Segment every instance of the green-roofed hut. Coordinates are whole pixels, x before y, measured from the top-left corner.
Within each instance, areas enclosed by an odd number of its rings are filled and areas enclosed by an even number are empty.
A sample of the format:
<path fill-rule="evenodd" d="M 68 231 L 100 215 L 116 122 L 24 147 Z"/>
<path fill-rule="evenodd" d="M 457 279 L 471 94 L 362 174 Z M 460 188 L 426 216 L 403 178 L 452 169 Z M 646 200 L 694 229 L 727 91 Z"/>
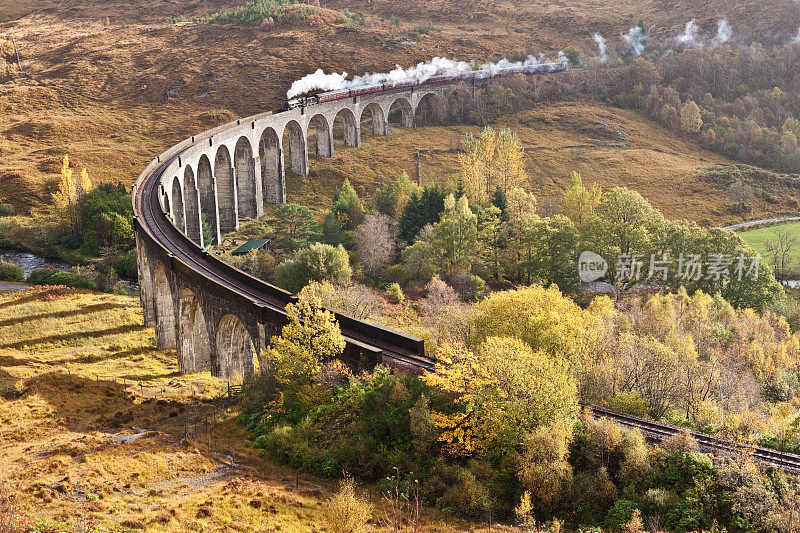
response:
<path fill-rule="evenodd" d="M 254 240 L 249 240 L 239 247 L 232 252 L 232 255 L 236 256 L 240 255 L 244 255 L 252 251 L 260 249 L 267 247 L 270 242 L 270 239 L 256 239 Z"/>

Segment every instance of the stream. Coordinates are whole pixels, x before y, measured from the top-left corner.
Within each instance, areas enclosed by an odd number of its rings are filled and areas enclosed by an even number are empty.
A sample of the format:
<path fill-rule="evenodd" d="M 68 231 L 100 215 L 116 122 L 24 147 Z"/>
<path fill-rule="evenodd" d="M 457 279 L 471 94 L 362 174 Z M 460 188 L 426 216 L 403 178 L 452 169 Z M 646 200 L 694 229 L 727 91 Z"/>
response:
<path fill-rule="evenodd" d="M 26 252 L 0 247 L 0 258 L 4 261 L 14 263 L 20 265 L 23 269 L 26 278 L 35 270 L 44 268 L 48 266 L 57 268 L 57 269 L 66 271 L 70 269 L 70 265 L 65 263 L 45 258 L 32 253 Z"/>

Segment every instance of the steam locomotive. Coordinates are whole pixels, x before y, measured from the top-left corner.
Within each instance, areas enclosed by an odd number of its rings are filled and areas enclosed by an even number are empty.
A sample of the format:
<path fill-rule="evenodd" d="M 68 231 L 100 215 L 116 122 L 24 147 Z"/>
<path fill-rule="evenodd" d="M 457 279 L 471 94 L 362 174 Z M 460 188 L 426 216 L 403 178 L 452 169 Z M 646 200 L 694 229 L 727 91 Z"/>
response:
<path fill-rule="evenodd" d="M 396 83 L 388 83 L 368 85 L 347 89 L 334 90 L 306 96 L 300 96 L 287 101 L 284 108 L 286 110 L 367 94 L 419 86 L 432 85 L 457 81 L 466 81 L 474 79 L 486 79 L 504 77 L 519 73 L 527 75 L 561 72 L 566 71 L 569 66 L 569 60 L 563 60 L 559 62 L 532 65 L 512 66 L 489 70 L 474 70 L 454 75 L 446 74 L 433 76 L 421 81 L 415 79 Z"/>

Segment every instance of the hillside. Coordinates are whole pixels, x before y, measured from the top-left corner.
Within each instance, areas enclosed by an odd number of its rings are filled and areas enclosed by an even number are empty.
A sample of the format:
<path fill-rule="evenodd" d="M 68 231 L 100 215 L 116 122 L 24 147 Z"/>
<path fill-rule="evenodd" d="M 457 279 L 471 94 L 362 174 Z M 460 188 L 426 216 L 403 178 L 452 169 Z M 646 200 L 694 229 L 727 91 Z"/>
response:
<path fill-rule="evenodd" d="M 475 60 L 542 52 L 551 54 L 571 43 L 591 53 L 596 48 L 591 36 L 597 30 L 608 36 L 610 46 L 622 46 L 618 36 L 642 18 L 658 37 L 676 34 L 691 15 L 707 28 L 724 12 L 740 34 L 762 35 L 768 29 L 790 34 L 800 23 L 797 4 L 780 0 L 759 3 L 685 2 L 681 9 L 655 1 L 614 3 L 613 7 L 599 1 L 470 3 L 448 1 L 404 4 L 403 11 L 385 0 L 324 2 L 326 7 L 360 13 L 367 17 L 363 27 L 320 17 L 282 22 L 264 32 L 254 27 L 190 22 L 191 18 L 239 6 L 239 0 L 201 0 L 187 4 L 162 1 L 129 2 L 64 0 L 58 3 L 0 2 L 0 32 L 6 43 L 2 49 L 13 78 L 0 85 L 0 200 L 14 199 L 20 211 L 37 210 L 48 203 L 60 157 L 68 152 L 77 167 L 87 166 L 96 181 L 117 180 L 130 184 L 153 156 L 183 138 L 235 117 L 279 107 L 291 81 L 317 68 L 355 73 L 387 69 L 397 64 L 409 65 L 436 55 Z M 564 158 L 548 153 L 539 156 L 541 170 L 561 171 Z M 25 76 L 17 70 L 9 38 L 15 39 Z M 425 134 L 444 145 L 449 141 L 450 133 L 437 130 Z M 631 171 L 626 183 L 646 178 Z M 167 23 L 168 17 L 184 17 L 185 22 Z M 421 33 L 416 29 L 433 26 Z"/>
<path fill-rule="evenodd" d="M 723 190 L 696 178 L 701 171 L 731 161 L 701 148 L 630 111 L 589 103 L 565 103 L 556 105 L 543 105 L 521 114 L 501 120 L 494 127 L 509 127 L 518 134 L 526 150 L 527 188 L 537 195 L 540 213 L 548 215 L 556 211 L 570 182 L 570 171 L 579 171 L 587 183 L 596 182 L 604 188 L 623 186 L 636 190 L 670 218 L 691 220 L 706 225 L 736 220 L 741 217 L 729 212 L 730 199 Z M 392 128 L 388 139 L 370 137 L 357 149 L 336 145 L 338 155 L 332 159 L 321 158 L 312 161 L 313 174 L 307 178 L 290 177 L 286 182 L 289 197 L 321 209 L 329 209 L 329 199 L 345 177 L 372 192 L 383 177 L 393 178 L 403 171 L 416 180 L 416 151 L 449 149 L 460 144 L 466 132 L 479 133 L 482 128 L 467 126 L 449 126 L 413 129 Z M 457 154 L 422 155 L 422 183 L 455 186 L 459 171 Z M 755 213 L 782 208 L 755 198 L 753 205 Z"/>
<path fill-rule="evenodd" d="M 155 351 L 153 329 L 142 327 L 141 309 L 134 298 L 45 286 L 18 293 L 0 295 L 0 469 L 4 474 L 0 489 L 0 522 L 11 509 L 30 520 L 45 519 L 55 528 L 69 524 L 70 530 L 119 528 L 126 530 L 145 528 L 149 531 L 224 530 L 232 531 L 263 530 L 306 532 L 325 528 L 322 504 L 336 488 L 335 483 L 280 467 L 257 456 L 254 449 L 245 446 L 246 432 L 234 422 L 236 411 L 210 401 L 226 391 L 226 383 L 205 374 L 179 375 L 174 351 Z M 424 513 L 425 531 L 475 530 L 456 521 L 445 527 L 439 516 Z M 380 498 L 373 498 L 380 511 Z"/>

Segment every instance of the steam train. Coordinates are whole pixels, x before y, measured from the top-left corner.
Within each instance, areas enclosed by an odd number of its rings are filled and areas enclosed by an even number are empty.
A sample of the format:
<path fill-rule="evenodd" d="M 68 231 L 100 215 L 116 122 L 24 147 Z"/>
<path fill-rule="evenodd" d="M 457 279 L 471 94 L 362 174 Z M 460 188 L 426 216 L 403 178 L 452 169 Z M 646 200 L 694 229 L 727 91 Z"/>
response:
<path fill-rule="evenodd" d="M 569 60 L 563 60 L 559 62 L 532 65 L 512 66 L 489 70 L 474 70 L 453 75 L 449 74 L 436 75 L 420 81 L 415 79 L 396 83 L 389 83 L 366 85 L 348 89 L 341 89 L 319 93 L 314 95 L 301 96 L 288 100 L 285 105 L 284 110 L 314 105 L 330 101 L 385 91 L 421 86 L 433 85 L 458 81 L 467 81 L 475 79 L 487 79 L 504 77 L 519 73 L 527 75 L 562 72 L 567 70 L 569 66 Z"/>

